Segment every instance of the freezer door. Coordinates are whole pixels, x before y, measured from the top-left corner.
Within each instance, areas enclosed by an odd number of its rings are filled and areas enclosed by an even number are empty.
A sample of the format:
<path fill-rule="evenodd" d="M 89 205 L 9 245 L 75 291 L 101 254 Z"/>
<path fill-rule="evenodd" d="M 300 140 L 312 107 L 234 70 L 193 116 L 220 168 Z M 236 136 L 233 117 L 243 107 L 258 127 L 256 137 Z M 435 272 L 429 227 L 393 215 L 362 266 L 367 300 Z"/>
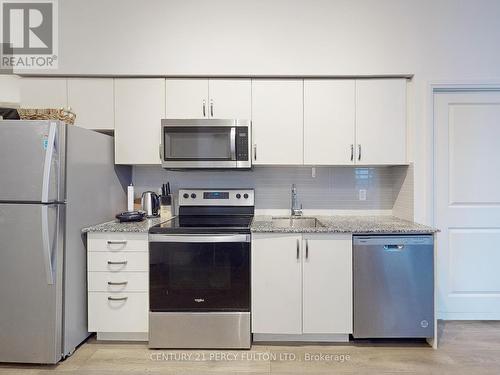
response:
<path fill-rule="evenodd" d="M 62 307 L 62 293 L 63 231 L 61 227 L 64 214 L 64 205 L 6 204 L 0 204 L 0 362 L 47 363 L 56 363 L 61 357 Z"/>
<path fill-rule="evenodd" d="M 65 125 L 57 121 L 25 121 L 5 120 L 0 122 L 0 177 L 0 202 L 47 202 L 64 201 L 64 181 Z"/>

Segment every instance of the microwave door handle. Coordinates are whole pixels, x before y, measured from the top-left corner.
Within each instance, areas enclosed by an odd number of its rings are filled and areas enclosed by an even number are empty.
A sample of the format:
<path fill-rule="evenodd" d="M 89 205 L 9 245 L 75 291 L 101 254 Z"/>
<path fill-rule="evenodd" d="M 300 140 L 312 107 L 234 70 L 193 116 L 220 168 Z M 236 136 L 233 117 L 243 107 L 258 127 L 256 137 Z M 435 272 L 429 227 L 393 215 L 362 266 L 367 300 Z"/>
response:
<path fill-rule="evenodd" d="M 236 161 L 236 128 L 234 127 L 232 127 L 230 131 L 230 145 L 231 159 L 232 161 Z"/>

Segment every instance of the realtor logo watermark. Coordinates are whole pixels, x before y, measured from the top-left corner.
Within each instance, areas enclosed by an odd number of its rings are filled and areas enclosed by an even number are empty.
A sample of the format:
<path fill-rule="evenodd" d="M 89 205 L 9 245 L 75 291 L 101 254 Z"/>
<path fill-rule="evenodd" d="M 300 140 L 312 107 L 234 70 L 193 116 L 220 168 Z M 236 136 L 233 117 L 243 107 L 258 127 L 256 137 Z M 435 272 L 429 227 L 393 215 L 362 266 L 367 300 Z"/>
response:
<path fill-rule="evenodd" d="M 0 18 L 1 22 L 0 37 L 2 45 L 0 51 L 0 67 L 5 69 L 24 70 L 56 69 L 58 65 L 58 27 L 57 0 L 0 0 Z"/>

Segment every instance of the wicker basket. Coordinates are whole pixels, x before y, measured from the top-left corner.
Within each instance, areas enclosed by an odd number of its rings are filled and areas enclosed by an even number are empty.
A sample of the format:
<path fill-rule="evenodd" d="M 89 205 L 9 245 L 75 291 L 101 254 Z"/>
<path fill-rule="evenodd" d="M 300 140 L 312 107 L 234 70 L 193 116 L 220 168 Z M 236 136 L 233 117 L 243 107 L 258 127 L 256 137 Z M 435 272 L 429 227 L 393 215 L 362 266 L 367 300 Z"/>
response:
<path fill-rule="evenodd" d="M 38 109 L 22 108 L 17 109 L 21 120 L 57 120 L 64 121 L 65 123 L 73 125 L 76 119 L 76 115 L 69 107 L 67 110 L 63 108 L 57 109 Z"/>

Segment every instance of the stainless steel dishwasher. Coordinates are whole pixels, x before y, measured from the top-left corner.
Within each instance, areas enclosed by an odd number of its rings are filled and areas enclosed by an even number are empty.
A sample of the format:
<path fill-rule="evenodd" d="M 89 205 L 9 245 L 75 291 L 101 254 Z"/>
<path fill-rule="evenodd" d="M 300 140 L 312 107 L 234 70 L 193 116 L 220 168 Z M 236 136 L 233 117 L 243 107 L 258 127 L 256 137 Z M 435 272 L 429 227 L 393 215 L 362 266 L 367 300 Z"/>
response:
<path fill-rule="evenodd" d="M 429 338 L 434 336 L 434 248 L 432 235 L 382 236 L 359 235 L 353 238 L 354 246 L 353 250 L 354 296 L 354 330 L 353 337 L 358 338 Z"/>

